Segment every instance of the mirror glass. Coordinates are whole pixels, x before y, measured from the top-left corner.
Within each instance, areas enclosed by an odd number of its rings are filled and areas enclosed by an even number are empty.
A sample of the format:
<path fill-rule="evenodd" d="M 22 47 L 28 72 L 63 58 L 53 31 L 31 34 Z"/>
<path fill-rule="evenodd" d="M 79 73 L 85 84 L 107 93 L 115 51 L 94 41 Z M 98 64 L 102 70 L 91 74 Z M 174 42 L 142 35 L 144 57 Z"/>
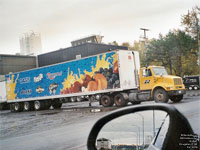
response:
<path fill-rule="evenodd" d="M 142 111 L 125 115 L 122 116 L 112 120 L 105 125 L 103 127 L 99 133 L 97 138 L 96 145 L 97 150 L 138 150 L 142 150 L 147 149 L 153 145 L 158 148 L 161 149 L 166 134 L 168 130 L 169 124 L 169 118 L 166 112 L 158 110 L 149 110 L 147 111 Z"/>

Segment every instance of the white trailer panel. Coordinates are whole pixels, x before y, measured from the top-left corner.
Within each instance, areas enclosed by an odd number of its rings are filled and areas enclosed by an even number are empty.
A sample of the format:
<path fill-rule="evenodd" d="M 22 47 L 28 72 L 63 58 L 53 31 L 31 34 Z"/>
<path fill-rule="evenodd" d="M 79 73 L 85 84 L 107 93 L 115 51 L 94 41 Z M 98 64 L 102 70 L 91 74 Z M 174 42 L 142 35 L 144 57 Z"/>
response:
<path fill-rule="evenodd" d="M 5 81 L 1 81 L 0 84 L 0 103 L 5 103 L 7 101 L 6 94 L 6 82 Z"/>

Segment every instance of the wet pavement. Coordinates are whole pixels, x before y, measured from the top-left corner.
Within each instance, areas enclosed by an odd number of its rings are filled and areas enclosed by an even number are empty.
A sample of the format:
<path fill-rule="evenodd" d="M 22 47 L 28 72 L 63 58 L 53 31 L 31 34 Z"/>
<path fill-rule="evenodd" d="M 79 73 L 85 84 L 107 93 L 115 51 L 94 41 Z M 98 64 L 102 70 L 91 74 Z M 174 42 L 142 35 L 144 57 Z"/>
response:
<path fill-rule="evenodd" d="M 99 105 L 99 103 L 97 102 L 92 103 L 92 107 L 88 107 L 88 101 L 84 102 L 65 103 L 60 110 L 56 110 L 52 109 L 51 110 L 33 111 L 28 112 L 12 113 L 8 110 L 0 111 L 0 149 L 2 148 L 8 150 L 18 149 L 22 150 L 29 149 L 74 149 L 72 150 L 86 149 L 87 136 L 94 123 L 100 118 L 111 111 L 117 109 L 117 107 L 111 107 L 105 108 Z M 196 93 L 200 93 L 200 91 L 188 91 L 184 98 L 180 103 L 174 104 L 171 102 L 168 103 L 176 106 L 188 119 L 194 129 L 200 134 L 199 126 L 198 121 L 200 123 L 198 119 L 200 115 L 199 109 L 200 105 L 200 96 Z M 155 103 L 153 102 L 145 102 L 141 104 L 144 105 L 148 103 Z"/>

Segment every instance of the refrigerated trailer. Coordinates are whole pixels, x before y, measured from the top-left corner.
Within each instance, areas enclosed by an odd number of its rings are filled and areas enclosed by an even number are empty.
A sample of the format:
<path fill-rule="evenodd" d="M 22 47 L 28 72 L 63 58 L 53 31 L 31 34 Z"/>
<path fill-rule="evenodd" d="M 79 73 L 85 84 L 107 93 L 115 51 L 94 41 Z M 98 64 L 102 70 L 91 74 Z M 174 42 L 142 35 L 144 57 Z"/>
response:
<path fill-rule="evenodd" d="M 87 99 L 91 100 L 95 99 L 99 101 L 100 104 L 106 107 L 114 105 L 118 106 L 124 106 L 129 102 L 136 104 L 145 101 L 154 99 L 157 102 L 166 102 L 170 99 L 175 102 L 180 101 L 185 91 L 181 77 L 171 76 L 167 75 L 165 68 L 157 66 L 152 66 L 141 68 L 140 67 L 139 53 L 136 51 L 116 50 L 89 57 L 48 66 L 10 74 L 6 75 L 7 102 L 10 103 L 11 111 L 27 111 L 33 109 L 38 110 L 50 108 L 52 106 L 55 108 L 60 108 L 63 102 L 68 101 Z"/>
<path fill-rule="evenodd" d="M 6 91 L 6 84 L 5 80 L 0 80 L 0 110 L 8 109 L 9 107 L 8 102 L 7 104 Z"/>

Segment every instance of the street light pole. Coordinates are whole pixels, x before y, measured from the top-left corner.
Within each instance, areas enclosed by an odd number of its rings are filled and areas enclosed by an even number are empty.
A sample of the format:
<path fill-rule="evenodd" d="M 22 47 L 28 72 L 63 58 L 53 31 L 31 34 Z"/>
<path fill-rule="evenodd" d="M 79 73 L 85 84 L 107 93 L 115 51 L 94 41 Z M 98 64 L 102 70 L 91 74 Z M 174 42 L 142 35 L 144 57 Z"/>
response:
<path fill-rule="evenodd" d="M 142 124 L 143 132 L 142 130 L 143 134 L 143 145 L 142 143 L 143 147 L 144 150 L 144 116 L 138 113 L 137 113 L 142 119 Z"/>
<path fill-rule="evenodd" d="M 133 124 L 131 125 L 137 127 L 139 132 L 138 131 L 139 138 L 136 139 L 139 139 L 139 141 L 137 147 L 138 149 L 138 145 L 140 145 L 140 127 L 136 125 Z"/>

